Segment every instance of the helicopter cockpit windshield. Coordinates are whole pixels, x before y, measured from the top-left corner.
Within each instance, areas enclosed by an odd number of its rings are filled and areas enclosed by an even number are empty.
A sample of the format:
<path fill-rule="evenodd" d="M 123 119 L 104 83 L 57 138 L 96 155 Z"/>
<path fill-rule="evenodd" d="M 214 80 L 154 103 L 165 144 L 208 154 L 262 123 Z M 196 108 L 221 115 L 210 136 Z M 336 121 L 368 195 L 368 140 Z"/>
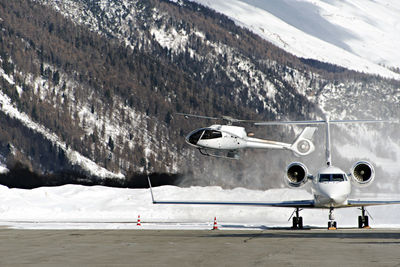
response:
<path fill-rule="evenodd" d="M 195 131 L 194 131 L 188 135 L 187 140 L 190 144 L 196 145 L 197 144 L 199 140 L 213 139 L 222 137 L 222 133 L 219 131 L 211 129 L 206 128 L 202 128 Z"/>
<path fill-rule="evenodd" d="M 194 131 L 188 135 L 187 140 L 190 144 L 196 145 L 198 141 L 202 135 L 204 131 L 204 129 L 199 129 Z"/>

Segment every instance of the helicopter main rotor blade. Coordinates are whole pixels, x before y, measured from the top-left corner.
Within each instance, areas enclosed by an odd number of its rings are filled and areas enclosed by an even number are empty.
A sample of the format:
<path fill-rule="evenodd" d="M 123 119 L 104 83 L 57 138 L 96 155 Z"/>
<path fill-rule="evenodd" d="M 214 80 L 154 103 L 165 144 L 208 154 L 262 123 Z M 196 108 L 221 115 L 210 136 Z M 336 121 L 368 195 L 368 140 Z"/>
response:
<path fill-rule="evenodd" d="M 218 120 L 222 118 L 213 117 L 198 115 L 183 113 L 175 113 L 176 115 L 180 115 L 185 117 L 186 118 L 190 117 L 199 118 L 205 119 Z"/>
<path fill-rule="evenodd" d="M 316 120 L 312 121 L 281 121 L 261 122 L 256 122 L 255 125 L 291 125 L 289 124 L 296 125 L 303 125 L 320 124 L 333 123 L 331 124 L 348 123 L 379 123 L 388 122 L 392 122 L 394 121 L 384 120 Z"/>
<path fill-rule="evenodd" d="M 185 117 L 186 118 L 192 117 L 197 118 L 215 120 L 224 120 L 230 123 L 247 122 L 253 123 L 257 122 L 261 122 L 260 121 L 250 120 L 237 119 L 230 116 L 212 117 L 200 115 L 191 114 L 183 113 L 175 113 L 176 115 L 180 115 Z"/>
<path fill-rule="evenodd" d="M 237 119 L 230 116 L 222 116 L 222 120 L 223 119 L 227 121 L 232 123 L 243 122 L 254 123 L 259 122 L 261 121 L 251 120 Z"/>

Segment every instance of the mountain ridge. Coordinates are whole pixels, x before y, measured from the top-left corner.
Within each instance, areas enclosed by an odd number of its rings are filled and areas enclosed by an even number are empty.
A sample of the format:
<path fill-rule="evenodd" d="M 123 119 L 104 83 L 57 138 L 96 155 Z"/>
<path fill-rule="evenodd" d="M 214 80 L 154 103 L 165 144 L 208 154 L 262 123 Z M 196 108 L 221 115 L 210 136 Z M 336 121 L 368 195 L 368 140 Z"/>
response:
<path fill-rule="evenodd" d="M 76 151 L 103 169 L 128 178 L 134 174 L 153 173 L 187 174 L 198 181 L 207 174 L 211 181 L 218 180 L 221 172 L 232 173 L 232 181 L 223 181 L 226 186 L 232 186 L 236 180 L 249 180 L 254 174 L 241 171 L 264 163 L 259 152 L 244 152 L 244 161 L 237 163 L 216 161 L 202 157 L 184 143 L 184 135 L 196 127 L 204 126 L 207 122 L 189 121 L 173 115 L 176 111 L 209 115 L 226 114 L 237 117 L 262 120 L 315 118 L 323 116 L 323 112 L 335 114 L 339 117 L 380 116 L 394 117 L 398 114 L 397 99 L 398 82 L 337 68 L 333 65 L 302 61 L 244 29 L 236 26 L 229 18 L 194 3 L 175 4 L 168 1 L 60 1 L 45 0 L 9 2 L 2 0 L 1 37 L 1 90 L 10 100 L 10 105 L 56 136 L 58 142 L 38 141 L 48 147 L 61 142 L 44 154 L 51 155 L 57 151 Z M 26 129 L 15 129 L 15 138 L 3 134 L 2 147 L 12 146 L 17 153 L 4 155 L 7 166 L 16 161 L 25 162 L 33 172 L 52 173 L 62 170 L 68 171 L 72 169 L 90 176 L 101 177 L 86 170 L 84 164 L 74 163 L 67 153 L 57 152 L 69 159 L 55 167 L 47 163 L 34 144 L 19 144 Z M 259 177 L 276 175 L 282 167 L 281 156 L 288 157 L 278 152 L 279 158 L 270 160 L 269 168 L 260 169 Z M 290 140 L 295 135 L 292 129 L 279 129 L 267 132 L 268 138 Z M 366 109 L 364 105 L 372 99 L 378 99 L 383 95 L 392 95 L 380 101 L 376 107 Z M 354 95 L 366 94 L 365 103 L 354 100 Z M 253 128 L 255 132 L 265 135 L 263 128 Z M 383 93 L 375 89 L 382 85 L 386 88 Z M 267 157 L 272 153 L 263 152 Z M 8 131 L 6 122 L 4 132 Z"/>

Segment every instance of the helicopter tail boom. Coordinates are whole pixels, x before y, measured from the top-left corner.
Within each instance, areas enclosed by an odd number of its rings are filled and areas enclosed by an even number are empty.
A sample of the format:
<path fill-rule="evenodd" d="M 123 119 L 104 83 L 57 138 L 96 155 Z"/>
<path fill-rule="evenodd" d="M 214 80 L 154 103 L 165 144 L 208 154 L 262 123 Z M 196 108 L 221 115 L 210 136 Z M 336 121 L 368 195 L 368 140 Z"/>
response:
<path fill-rule="evenodd" d="M 246 140 L 246 148 L 258 148 L 283 149 L 287 149 L 293 151 L 296 155 L 303 156 L 307 155 L 311 153 L 315 150 L 315 146 L 311 140 L 317 128 L 315 127 L 306 127 L 296 139 L 292 144 L 261 139 L 248 137 Z"/>

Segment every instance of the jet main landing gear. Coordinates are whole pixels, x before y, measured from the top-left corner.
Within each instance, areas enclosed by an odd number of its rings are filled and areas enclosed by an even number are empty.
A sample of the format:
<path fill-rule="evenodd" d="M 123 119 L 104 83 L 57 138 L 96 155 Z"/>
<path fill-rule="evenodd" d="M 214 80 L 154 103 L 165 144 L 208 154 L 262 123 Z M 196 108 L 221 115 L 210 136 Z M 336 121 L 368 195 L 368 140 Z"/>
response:
<path fill-rule="evenodd" d="M 296 208 L 289 219 L 289 221 L 291 217 L 292 219 L 292 229 L 303 229 L 303 219 L 300 215 L 299 217 L 300 208 Z"/>
<path fill-rule="evenodd" d="M 363 205 L 361 208 L 361 211 L 362 215 L 360 216 L 358 216 L 358 227 L 360 228 L 364 228 L 368 229 L 370 228 L 369 223 L 369 217 L 365 215 L 367 214 L 365 213 L 368 213 Z"/>

